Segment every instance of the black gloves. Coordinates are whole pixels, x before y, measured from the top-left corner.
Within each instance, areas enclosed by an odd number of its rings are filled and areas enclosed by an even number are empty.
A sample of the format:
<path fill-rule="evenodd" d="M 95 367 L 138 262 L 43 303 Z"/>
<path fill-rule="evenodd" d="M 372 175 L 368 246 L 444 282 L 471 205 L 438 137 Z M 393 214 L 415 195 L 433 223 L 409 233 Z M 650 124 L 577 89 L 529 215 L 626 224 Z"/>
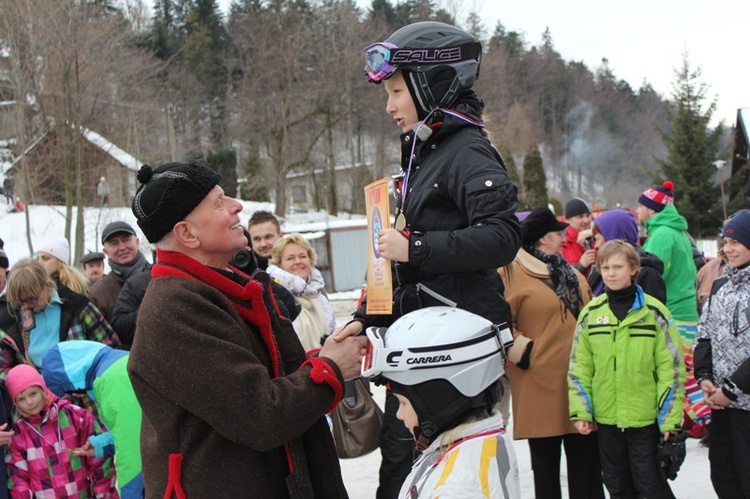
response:
<path fill-rule="evenodd" d="M 657 447 L 657 459 L 659 466 L 660 473 L 664 479 L 675 480 L 679 470 L 686 457 L 686 446 L 685 441 L 687 437 L 687 433 L 681 431 L 680 435 L 670 434 L 669 439 L 665 442 L 661 433 L 659 435 L 659 439 Z"/>
<path fill-rule="evenodd" d="M 524 352 L 521 357 L 517 364 L 516 364 L 518 368 L 525 370 L 529 368 L 530 362 L 530 357 L 534 342 L 530 341 L 527 345 Z"/>

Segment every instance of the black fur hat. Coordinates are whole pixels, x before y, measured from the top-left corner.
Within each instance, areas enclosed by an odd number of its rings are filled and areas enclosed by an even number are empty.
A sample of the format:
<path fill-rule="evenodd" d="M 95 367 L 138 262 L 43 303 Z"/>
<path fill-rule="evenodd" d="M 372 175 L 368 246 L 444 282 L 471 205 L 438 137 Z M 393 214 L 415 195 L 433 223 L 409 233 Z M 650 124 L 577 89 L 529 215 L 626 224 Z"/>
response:
<path fill-rule="evenodd" d="M 167 163 L 154 170 L 146 164 L 140 168 L 137 177 L 141 185 L 132 201 L 132 210 L 137 219 L 138 224 L 149 242 L 156 243 L 172 230 L 177 223 L 181 221 L 195 209 L 212 189 L 219 183 L 221 176 L 206 165 L 197 161 Z"/>
<path fill-rule="evenodd" d="M 560 231 L 566 228 L 568 224 L 557 219 L 549 208 L 540 208 L 533 211 L 521 222 L 522 238 L 522 243 L 524 247 L 533 245 L 535 243 L 549 232 Z"/>

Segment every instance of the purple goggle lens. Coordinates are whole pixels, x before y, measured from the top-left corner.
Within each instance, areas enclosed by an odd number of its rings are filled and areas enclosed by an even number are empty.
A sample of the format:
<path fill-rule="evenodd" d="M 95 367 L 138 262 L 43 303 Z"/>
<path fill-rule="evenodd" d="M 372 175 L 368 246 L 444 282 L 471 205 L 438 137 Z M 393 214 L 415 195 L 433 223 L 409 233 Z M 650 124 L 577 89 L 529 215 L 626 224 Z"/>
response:
<path fill-rule="evenodd" d="M 369 81 L 377 83 L 391 76 L 397 70 L 396 66 L 391 65 L 390 61 L 392 56 L 393 50 L 398 48 L 396 45 L 385 42 L 378 42 L 370 45 L 365 48 L 365 53 L 366 65 L 365 69 Z"/>

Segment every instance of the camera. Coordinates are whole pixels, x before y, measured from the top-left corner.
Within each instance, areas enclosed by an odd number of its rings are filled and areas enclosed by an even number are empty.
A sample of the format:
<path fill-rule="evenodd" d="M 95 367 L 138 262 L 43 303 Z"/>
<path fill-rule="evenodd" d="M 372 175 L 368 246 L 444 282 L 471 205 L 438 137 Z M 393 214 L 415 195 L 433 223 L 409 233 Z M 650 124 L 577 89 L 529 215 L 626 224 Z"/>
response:
<path fill-rule="evenodd" d="M 592 249 L 592 246 L 595 240 L 595 239 L 594 235 L 590 237 L 585 239 L 584 244 L 583 246 L 585 251 Z"/>
<path fill-rule="evenodd" d="M 231 265 L 248 275 L 252 276 L 258 269 L 258 263 L 252 248 L 251 238 L 247 230 L 242 229 L 248 242 L 247 247 L 238 251 L 230 261 Z"/>

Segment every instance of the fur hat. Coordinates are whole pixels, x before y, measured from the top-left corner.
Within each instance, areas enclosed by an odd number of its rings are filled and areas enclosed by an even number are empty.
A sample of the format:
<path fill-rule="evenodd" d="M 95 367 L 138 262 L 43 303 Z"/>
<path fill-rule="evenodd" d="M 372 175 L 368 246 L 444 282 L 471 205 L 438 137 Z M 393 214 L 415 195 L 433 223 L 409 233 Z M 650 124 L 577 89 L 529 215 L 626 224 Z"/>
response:
<path fill-rule="evenodd" d="M 567 220 L 575 216 L 582 215 L 587 213 L 591 214 L 591 209 L 585 201 L 579 198 L 573 198 L 567 202 L 564 207 L 564 215 Z"/>
<path fill-rule="evenodd" d="M 521 222 L 522 238 L 523 246 L 531 246 L 548 233 L 555 231 L 560 231 L 566 228 L 569 224 L 558 220 L 549 208 L 540 208 L 533 211 Z"/>
<path fill-rule="evenodd" d="M 674 203 L 674 186 L 673 182 L 669 180 L 665 180 L 662 186 L 657 186 L 643 192 L 638 199 L 639 204 L 641 204 L 657 212 L 661 212 L 664 208 L 666 206 Z"/>
<path fill-rule="evenodd" d="M 739 242 L 747 248 L 750 249 L 750 210 L 741 210 L 734 214 L 725 225 L 722 233 L 722 237 L 729 237 Z"/>
<path fill-rule="evenodd" d="M 33 386 L 39 386 L 50 401 L 54 402 L 57 398 L 47 387 L 41 374 L 34 368 L 27 364 L 20 364 L 10 369 L 7 375 L 6 382 L 6 387 L 14 404 L 17 396 L 24 390 Z"/>
<path fill-rule="evenodd" d="M 136 176 L 141 184 L 132 202 L 132 210 L 137 219 L 138 224 L 149 242 L 157 243 L 200 204 L 205 197 L 220 181 L 221 175 L 204 164 L 197 161 L 167 163 L 154 170 L 148 165 L 143 165 Z"/>
<path fill-rule="evenodd" d="M 53 237 L 44 241 L 37 246 L 37 253 L 45 253 L 51 255 L 67 265 L 70 265 L 70 249 L 68 240 L 63 237 Z"/>

